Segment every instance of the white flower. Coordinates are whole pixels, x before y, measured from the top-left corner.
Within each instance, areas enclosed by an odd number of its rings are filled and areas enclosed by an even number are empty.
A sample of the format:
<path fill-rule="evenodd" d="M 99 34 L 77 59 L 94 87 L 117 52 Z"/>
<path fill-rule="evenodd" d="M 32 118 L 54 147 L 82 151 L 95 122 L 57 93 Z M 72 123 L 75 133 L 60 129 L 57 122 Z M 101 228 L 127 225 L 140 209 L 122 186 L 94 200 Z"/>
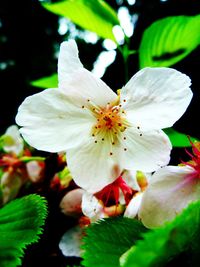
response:
<path fill-rule="evenodd" d="M 146 227 L 153 228 L 160 226 L 165 222 L 170 221 L 179 213 L 190 203 L 196 200 L 200 199 L 200 179 L 193 179 L 194 169 L 188 166 L 168 166 L 158 170 L 153 176 L 151 182 L 148 187 L 142 198 L 142 203 L 139 212 L 139 216 Z"/>
<path fill-rule="evenodd" d="M 144 193 L 139 211 L 139 215 L 144 225 L 150 228 L 157 227 L 161 225 L 165 222 L 170 221 L 185 208 L 192 202 L 200 199 L 200 156 L 200 143 L 192 144 L 193 148 L 194 156 L 190 153 L 189 154 L 192 158 L 192 160 L 188 162 L 185 162 L 186 166 L 167 166 L 156 171 L 152 177 L 146 191 Z"/>
<path fill-rule="evenodd" d="M 165 68 L 145 68 L 132 77 L 128 83 L 121 90 L 120 97 L 115 94 L 103 81 L 97 78 L 90 72 L 83 68 L 78 56 L 78 50 L 75 41 L 71 41 L 62 43 L 59 56 L 58 65 L 59 88 L 46 90 L 42 92 L 26 98 L 19 108 L 16 121 L 22 127 L 20 131 L 27 142 L 32 146 L 40 150 L 55 152 L 66 151 L 68 166 L 76 183 L 81 187 L 92 193 L 100 190 L 108 184 L 113 182 L 120 174 L 123 169 L 141 170 L 145 172 L 151 172 L 168 163 L 170 157 L 171 145 L 168 138 L 161 129 L 171 127 L 185 111 L 192 97 L 192 93 L 190 89 L 190 79 L 185 75 L 173 69 Z"/>

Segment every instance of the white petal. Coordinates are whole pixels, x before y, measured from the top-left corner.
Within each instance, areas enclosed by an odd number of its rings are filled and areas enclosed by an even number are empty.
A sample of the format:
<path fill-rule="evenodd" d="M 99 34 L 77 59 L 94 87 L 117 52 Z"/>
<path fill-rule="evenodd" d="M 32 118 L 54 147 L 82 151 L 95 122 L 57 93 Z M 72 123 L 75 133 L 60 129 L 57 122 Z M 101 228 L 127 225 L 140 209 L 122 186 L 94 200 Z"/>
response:
<path fill-rule="evenodd" d="M 82 200 L 82 211 L 84 215 L 90 218 L 92 222 L 94 222 L 104 217 L 103 208 L 103 207 L 95 196 L 87 192 L 86 191 L 83 195 Z"/>
<path fill-rule="evenodd" d="M 108 102 L 112 102 L 116 100 L 117 96 L 101 79 L 97 78 L 90 72 L 83 67 L 79 59 L 78 54 L 78 49 L 75 40 L 71 40 L 63 43 L 61 45 L 58 63 L 59 87 L 61 89 L 69 96 L 74 97 L 81 99 L 81 101 L 85 102 L 84 105 L 90 104 L 94 104 L 102 107 L 106 105 Z M 90 103 L 87 102 L 90 100 Z"/>
<path fill-rule="evenodd" d="M 141 137 L 141 132 L 131 127 L 125 131 L 123 135 L 124 135 L 126 139 L 125 141 L 122 137 L 121 142 L 122 150 L 120 151 L 121 161 L 122 166 L 126 169 L 131 170 L 140 170 L 144 172 L 152 172 L 156 170 L 160 167 L 168 164 L 170 158 L 171 144 L 166 134 L 162 131 L 152 131 L 148 133 L 142 133 Z"/>
<path fill-rule="evenodd" d="M 117 100 L 117 96 L 101 79 L 97 78 L 89 71 L 83 68 L 72 74 L 72 75 L 65 85 L 59 87 L 64 93 L 72 98 L 78 99 L 82 101 L 84 105 L 104 107 L 108 104 L 106 103 L 111 103 Z"/>
<path fill-rule="evenodd" d="M 48 89 L 42 92 L 26 98 L 19 108 L 16 120 L 17 124 L 23 127 L 20 131 L 26 141 L 32 146 L 40 150 L 51 152 L 58 152 L 66 150 L 68 148 L 79 144 L 85 136 L 88 137 L 95 120 L 90 111 L 85 108 L 81 108 L 81 104 L 71 101 L 62 93 L 57 89 Z"/>
<path fill-rule="evenodd" d="M 111 183 L 120 175 L 121 171 L 119 164 L 117 160 L 117 151 L 113 151 L 110 156 L 111 147 L 106 140 L 101 142 L 95 143 L 95 139 L 89 139 L 81 145 L 71 149 L 67 150 L 67 163 L 73 178 L 76 183 L 90 193 L 94 193 L 100 191 L 102 188 Z"/>
<path fill-rule="evenodd" d="M 161 225 L 165 222 L 171 220 L 186 207 L 190 202 L 198 200 L 200 197 L 200 181 L 198 178 L 194 178 L 194 169 L 190 167 L 186 166 L 168 166 L 158 170 L 153 176 L 147 189 L 144 193 L 141 207 L 139 212 L 139 216 L 142 220 L 143 224 L 147 227 L 152 228 L 157 227 Z"/>
<path fill-rule="evenodd" d="M 124 215 L 125 217 L 134 218 L 137 216 L 142 200 L 143 193 L 141 192 L 140 192 L 135 195 L 137 196 L 134 196 L 128 205 L 125 211 Z"/>
<path fill-rule="evenodd" d="M 79 70 L 83 68 L 78 56 L 78 50 L 76 42 L 74 40 L 70 40 L 66 42 L 61 43 L 60 50 L 58 61 L 58 72 L 59 88 L 61 85 L 61 87 L 65 85 L 69 80 L 72 74 Z"/>
<path fill-rule="evenodd" d="M 184 74 L 173 69 L 167 68 L 144 68 L 134 75 L 121 91 L 121 103 L 127 114 L 127 118 L 133 125 L 138 126 L 143 130 L 152 130 L 170 127 L 181 117 L 187 108 L 192 98 L 192 92 L 189 88 L 191 84 L 190 78 Z"/>
<path fill-rule="evenodd" d="M 83 231 L 79 226 L 77 226 L 70 229 L 63 235 L 59 244 L 59 247 L 63 254 L 64 255 L 67 257 L 81 257 L 81 252 L 82 254 L 81 247 L 82 243 Z"/>

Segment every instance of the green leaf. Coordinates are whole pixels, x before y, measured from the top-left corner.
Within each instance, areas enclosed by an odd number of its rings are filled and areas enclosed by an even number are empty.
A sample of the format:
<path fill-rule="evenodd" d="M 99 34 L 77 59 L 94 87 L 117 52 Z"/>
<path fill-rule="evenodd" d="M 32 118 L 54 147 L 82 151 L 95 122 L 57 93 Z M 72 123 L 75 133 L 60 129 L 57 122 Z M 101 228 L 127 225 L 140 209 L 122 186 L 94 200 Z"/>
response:
<path fill-rule="evenodd" d="M 132 219 L 120 217 L 116 218 L 110 218 L 102 220 L 97 223 L 91 225 L 86 231 L 86 236 L 83 241 L 84 242 L 83 249 L 85 251 L 83 255 L 83 260 L 82 264 L 86 267 L 119 267 L 119 257 L 133 245 L 135 241 L 141 237 L 141 233 L 146 231 L 146 229 L 139 221 Z"/>
<path fill-rule="evenodd" d="M 31 85 L 36 87 L 45 88 L 43 89 L 50 88 L 57 88 L 58 86 L 58 76 L 56 73 L 50 76 L 44 77 L 37 80 L 31 82 Z"/>
<path fill-rule="evenodd" d="M 170 66 L 178 62 L 184 58 L 196 48 L 200 43 L 200 15 L 195 16 L 176 16 L 164 18 L 157 21 L 152 24 L 144 31 L 140 45 L 139 50 L 139 56 L 140 68 L 149 67 L 164 67 Z"/>
<path fill-rule="evenodd" d="M 187 135 L 174 130 L 173 128 L 168 128 L 163 131 L 168 135 L 168 136 L 171 142 L 173 147 L 187 147 L 191 146 L 191 145 L 187 136 Z M 190 137 L 190 138 L 193 143 L 196 139 L 197 142 L 197 139 L 193 137 Z"/>
<path fill-rule="evenodd" d="M 46 9 L 58 15 L 64 16 L 69 19 L 74 23 L 78 25 L 84 29 L 94 32 L 101 37 L 110 39 L 116 42 L 115 38 L 112 31 L 113 26 L 119 25 L 119 21 L 116 13 L 107 3 L 102 0 L 67 0 L 59 2 L 53 4 L 45 3 L 43 5 Z"/>
<path fill-rule="evenodd" d="M 14 200 L 0 209 L 0 267 L 13 267 L 18 266 L 22 264 L 21 257 L 23 256 L 26 246 L 34 242 L 38 241 L 39 236 L 42 232 L 42 226 L 44 225 L 44 221 L 47 215 L 47 210 L 46 203 L 45 199 L 37 195 L 33 194 L 19 199 Z"/>
<path fill-rule="evenodd" d="M 193 242 L 196 237 L 197 233 L 199 234 L 200 226 L 200 201 L 188 205 L 190 206 L 186 209 L 171 222 L 166 224 L 162 227 L 148 232 L 143 234 L 143 240 L 138 240 L 134 246 L 121 257 L 121 267 L 150 267 L 161 266 L 175 256 L 187 249 L 189 249 Z"/>

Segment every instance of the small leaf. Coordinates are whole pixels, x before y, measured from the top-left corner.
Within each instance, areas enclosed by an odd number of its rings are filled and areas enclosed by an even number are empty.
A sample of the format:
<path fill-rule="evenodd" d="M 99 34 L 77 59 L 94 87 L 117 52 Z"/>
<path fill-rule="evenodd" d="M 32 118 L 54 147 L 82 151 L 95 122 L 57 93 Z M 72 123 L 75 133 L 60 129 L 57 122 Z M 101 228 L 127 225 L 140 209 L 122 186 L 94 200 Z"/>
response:
<path fill-rule="evenodd" d="M 176 131 L 172 128 L 168 128 L 163 131 L 168 135 L 168 136 L 171 142 L 173 147 L 187 147 L 191 146 L 190 142 L 187 135 Z M 198 139 L 191 137 L 190 138 L 192 142 L 193 142 Z"/>
<path fill-rule="evenodd" d="M 115 38 L 112 31 L 113 26 L 119 25 L 119 21 L 116 13 L 107 3 L 102 0 L 67 0 L 59 2 L 53 4 L 45 3 L 43 5 L 46 9 L 58 15 L 64 16 L 69 19 L 74 23 L 78 25 L 84 29 L 94 32 L 101 37 L 110 39 L 116 42 Z"/>
<path fill-rule="evenodd" d="M 43 89 L 50 88 L 57 88 L 58 86 L 58 76 L 56 73 L 50 76 L 44 77 L 37 80 L 31 82 L 31 85 L 36 87 L 45 88 Z"/>
<path fill-rule="evenodd" d="M 0 209 L 0 267 L 13 267 L 21 265 L 21 258 L 24 253 L 23 251 L 26 247 L 28 245 L 39 240 L 39 236 L 42 232 L 42 227 L 44 223 L 47 213 L 46 201 L 41 197 L 37 195 L 32 194 L 19 199 L 14 200 Z"/>
<path fill-rule="evenodd" d="M 102 220 L 97 223 L 91 225 L 86 231 L 86 236 L 83 241 L 84 242 L 83 249 L 85 251 L 83 255 L 83 265 L 86 267 L 119 267 L 119 257 L 132 246 L 137 239 L 141 238 L 141 233 L 145 232 L 146 228 L 138 221 L 136 220 L 123 217 L 118 217 L 116 218 L 110 218 Z"/>
<path fill-rule="evenodd" d="M 121 257 L 121 267 L 146 267 L 161 266 L 175 256 L 189 248 L 192 245 L 193 241 L 200 229 L 200 201 L 198 201 L 189 205 L 186 209 L 171 222 L 166 224 L 162 227 L 148 232 L 143 234 L 143 240 L 138 240 L 134 246 L 127 252 Z"/>
<path fill-rule="evenodd" d="M 200 43 L 200 15 L 195 16 L 176 16 L 164 18 L 157 21 L 152 24 L 144 31 L 140 45 L 139 50 L 139 54 L 140 68 L 149 67 L 164 67 L 170 66 L 178 62 L 184 58 L 196 48 Z"/>

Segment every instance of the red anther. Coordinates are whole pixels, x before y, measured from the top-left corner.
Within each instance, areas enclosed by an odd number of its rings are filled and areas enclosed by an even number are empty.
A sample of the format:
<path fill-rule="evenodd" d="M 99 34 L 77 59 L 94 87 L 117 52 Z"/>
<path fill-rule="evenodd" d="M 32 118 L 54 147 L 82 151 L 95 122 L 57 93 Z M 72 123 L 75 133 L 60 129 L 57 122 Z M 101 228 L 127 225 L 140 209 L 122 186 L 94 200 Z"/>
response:
<path fill-rule="evenodd" d="M 196 170 L 196 175 L 197 173 L 196 177 L 200 178 L 200 149 L 196 146 L 200 144 L 199 142 L 196 142 L 196 144 L 192 142 L 190 137 L 188 136 L 189 141 L 192 147 L 192 151 L 193 153 L 190 152 L 186 149 L 185 148 L 186 153 L 190 156 L 191 160 L 188 162 L 182 161 L 181 159 L 181 161 L 183 164 L 191 167 L 195 170 Z"/>

